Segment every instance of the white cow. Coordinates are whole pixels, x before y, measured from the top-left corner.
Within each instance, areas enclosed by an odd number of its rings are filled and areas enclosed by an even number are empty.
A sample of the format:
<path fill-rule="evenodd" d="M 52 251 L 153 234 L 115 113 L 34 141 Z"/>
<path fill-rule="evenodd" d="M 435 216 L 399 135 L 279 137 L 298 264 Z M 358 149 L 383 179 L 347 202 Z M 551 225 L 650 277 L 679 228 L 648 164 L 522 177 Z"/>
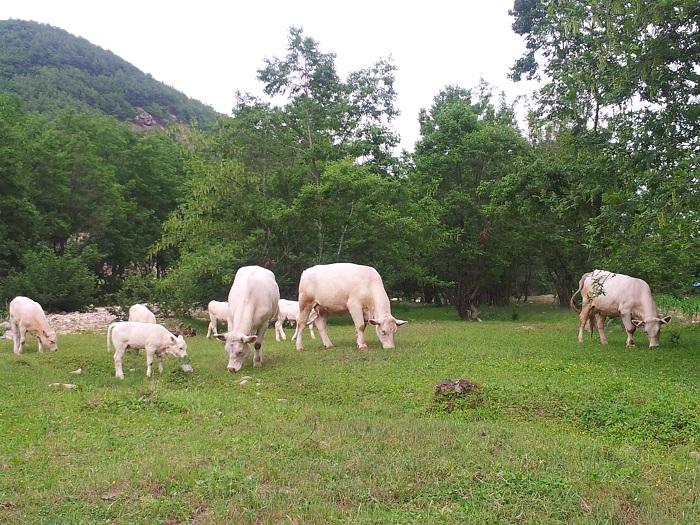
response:
<path fill-rule="evenodd" d="M 357 345 L 359 349 L 366 349 L 364 330 L 368 322 L 375 326 L 377 335 L 383 347 L 389 349 L 394 347 L 394 335 L 398 327 L 408 322 L 396 319 L 391 314 L 390 301 L 385 291 L 381 277 L 374 268 L 350 263 L 335 263 L 326 265 L 318 265 L 305 270 L 301 275 L 299 287 L 299 297 L 300 313 L 297 323 L 296 349 L 303 350 L 302 334 L 312 310 L 317 308 L 318 316 L 315 323 L 326 348 L 333 346 L 325 330 L 329 314 L 340 315 L 347 313 L 351 314 L 357 333 Z"/>
<path fill-rule="evenodd" d="M 157 323 L 155 315 L 145 305 L 141 304 L 135 304 L 129 308 L 129 316 L 128 321 L 135 322 L 139 322 L 156 324 Z"/>
<path fill-rule="evenodd" d="M 182 336 L 175 336 L 162 325 L 158 324 L 126 321 L 113 323 L 109 325 L 107 333 L 107 350 L 110 351 L 110 340 L 114 345 L 115 349 L 114 358 L 116 377 L 120 379 L 124 378 L 122 367 L 122 361 L 126 348 L 139 349 L 145 349 L 147 361 L 147 377 L 151 377 L 153 360 L 157 355 L 159 372 L 163 373 L 163 360 L 166 353 L 178 357 L 183 357 L 187 355 L 187 344 Z"/>
<path fill-rule="evenodd" d="M 595 324 L 600 336 L 600 344 L 607 344 L 604 329 L 605 317 L 620 317 L 627 334 L 627 347 L 635 347 L 633 335 L 637 327 L 642 327 L 649 337 L 649 347 L 653 349 L 659 346 L 660 326 L 670 321 L 670 316 L 660 318 L 649 285 L 641 279 L 625 275 L 602 270 L 596 270 L 583 275 L 580 281 L 579 288 L 572 297 L 570 303 L 571 308 L 579 314 L 579 342 L 583 343 L 583 330 L 587 323 Z M 573 303 L 574 296 L 579 293 L 582 297 L 582 308 L 580 313 Z"/>
<path fill-rule="evenodd" d="M 279 304 L 279 313 L 275 323 L 276 341 L 286 341 L 286 335 L 283 328 L 283 323 L 287 321 L 295 323 L 295 332 L 292 337 L 292 341 L 296 339 L 298 331 L 298 327 L 296 323 L 299 316 L 299 302 L 285 299 L 280 299 Z M 313 324 L 317 316 L 317 312 L 313 309 L 307 322 L 309 327 L 311 338 L 315 340 L 315 335 L 313 329 Z"/>
<path fill-rule="evenodd" d="M 238 372 L 242 367 L 250 353 L 249 344 L 254 343 L 255 351 L 253 361 L 254 367 L 260 367 L 262 363 L 262 346 L 264 334 L 268 327 L 270 320 L 276 318 L 279 305 L 279 290 L 274 275 L 270 270 L 257 266 L 246 266 L 239 269 L 236 274 L 228 298 L 228 332 L 224 334 L 217 334 L 217 338 L 225 343 L 225 348 L 229 356 L 227 368 L 230 372 Z"/>
<path fill-rule="evenodd" d="M 11 301 L 9 307 L 9 319 L 10 325 L 13 335 L 13 350 L 15 354 L 22 354 L 27 332 L 37 338 L 39 352 L 43 352 L 42 345 L 53 351 L 58 350 L 56 333 L 50 327 L 42 307 L 38 302 L 26 297 L 18 296 Z"/>
<path fill-rule="evenodd" d="M 212 300 L 208 304 L 207 310 L 210 320 L 206 337 L 209 339 L 211 335 L 218 336 L 218 329 L 217 325 L 218 321 L 227 322 L 228 318 L 228 302 Z"/>

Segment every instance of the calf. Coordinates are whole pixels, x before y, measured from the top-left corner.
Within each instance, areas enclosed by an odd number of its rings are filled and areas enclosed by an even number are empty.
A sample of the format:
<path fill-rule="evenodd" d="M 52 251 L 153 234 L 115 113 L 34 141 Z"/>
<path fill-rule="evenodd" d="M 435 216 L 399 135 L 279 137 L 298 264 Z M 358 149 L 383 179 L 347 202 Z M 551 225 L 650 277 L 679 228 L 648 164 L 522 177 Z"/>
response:
<path fill-rule="evenodd" d="M 9 320 L 13 336 L 13 350 L 15 354 L 22 354 L 27 332 L 37 338 L 38 344 L 38 351 L 43 353 L 43 346 L 45 346 L 50 350 L 54 351 L 58 350 L 56 334 L 49 325 L 44 312 L 40 304 L 27 297 L 18 296 L 11 301 L 9 307 Z"/>
<path fill-rule="evenodd" d="M 207 310 L 210 320 L 207 331 L 206 338 L 209 339 L 211 335 L 218 336 L 218 328 L 217 324 L 219 321 L 224 322 L 228 322 L 228 302 L 212 300 L 208 304 Z"/>
<path fill-rule="evenodd" d="M 139 322 L 156 324 L 157 323 L 155 315 L 143 304 L 135 304 L 129 308 L 129 316 L 128 321 L 135 322 Z"/>
<path fill-rule="evenodd" d="M 229 356 L 227 368 L 230 372 L 238 372 L 242 367 L 250 353 L 249 344 L 254 344 L 255 350 L 253 361 L 254 367 L 260 367 L 262 363 L 262 346 L 264 334 L 268 327 L 269 321 L 276 318 L 279 306 L 279 290 L 273 272 L 258 266 L 246 266 L 239 269 L 236 274 L 228 298 L 228 332 L 224 334 L 218 334 L 216 338 L 225 343 L 225 348 Z"/>
<path fill-rule="evenodd" d="M 295 323 L 295 332 L 292 337 L 292 341 L 296 339 L 298 331 L 298 326 L 297 319 L 299 316 L 299 305 L 298 301 L 293 301 L 284 299 L 280 299 L 279 304 L 279 312 L 275 323 L 276 341 L 286 341 L 286 335 L 283 328 L 283 323 L 286 321 Z M 309 327 L 311 338 L 315 340 L 315 335 L 312 326 L 317 316 L 316 310 L 312 310 L 309 316 L 307 323 Z"/>
<path fill-rule="evenodd" d="M 116 377 L 120 379 L 124 378 L 122 367 L 122 361 L 126 348 L 139 349 L 145 349 L 147 361 L 147 377 L 151 377 L 153 360 L 157 355 L 159 372 L 163 373 L 163 359 L 166 353 L 178 357 L 183 357 L 187 355 L 187 344 L 182 336 L 177 337 L 172 334 L 162 325 L 149 323 L 131 322 L 114 322 L 109 325 L 107 335 L 107 350 L 110 351 L 110 340 L 114 345 L 115 349 L 114 358 Z"/>

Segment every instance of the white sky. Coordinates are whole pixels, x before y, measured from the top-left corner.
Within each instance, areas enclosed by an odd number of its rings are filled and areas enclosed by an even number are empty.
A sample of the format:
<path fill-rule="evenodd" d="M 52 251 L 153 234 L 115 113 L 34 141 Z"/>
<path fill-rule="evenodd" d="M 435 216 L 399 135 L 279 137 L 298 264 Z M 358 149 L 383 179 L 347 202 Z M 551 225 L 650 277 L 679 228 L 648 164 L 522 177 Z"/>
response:
<path fill-rule="evenodd" d="M 512 19 L 508 14 L 514 0 L 437 0 L 426 2 L 356 0 L 348 3 L 316 0 L 279 0 L 234 2 L 223 0 L 200 0 L 196 2 L 179 2 L 156 0 L 105 2 L 94 0 L 3 0 L 0 4 L 0 19 L 33 20 L 61 28 L 114 53 L 156 79 L 226 114 L 231 114 L 236 89 L 262 95 L 262 84 L 255 78 L 264 58 L 286 57 L 288 27 L 303 27 L 305 36 L 315 38 L 322 52 L 335 52 L 338 72 L 343 79 L 351 71 L 369 67 L 380 59 L 392 58 L 397 69 L 395 76 L 396 104 L 402 114 L 394 122 L 394 128 L 401 136 L 401 147 L 410 150 L 419 138 L 417 117 L 420 109 L 430 107 L 434 98 L 446 85 L 458 85 L 467 89 L 475 87 L 481 77 L 494 87 L 495 94 L 505 92 L 509 102 L 519 95 L 529 95 L 536 85 L 527 82 L 514 83 L 507 78 L 510 68 L 524 50 L 523 40 L 511 30 Z"/>

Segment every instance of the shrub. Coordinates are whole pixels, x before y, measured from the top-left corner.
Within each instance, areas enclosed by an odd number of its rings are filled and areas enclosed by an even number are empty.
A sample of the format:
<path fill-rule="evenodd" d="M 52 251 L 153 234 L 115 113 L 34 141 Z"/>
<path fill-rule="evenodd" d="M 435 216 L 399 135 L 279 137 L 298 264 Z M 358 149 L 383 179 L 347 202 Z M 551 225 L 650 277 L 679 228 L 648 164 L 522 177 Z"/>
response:
<path fill-rule="evenodd" d="M 68 253 L 61 257 L 57 255 L 47 247 L 42 247 L 26 253 L 22 259 L 22 271 L 12 271 L 0 286 L 0 293 L 2 300 L 9 301 L 14 297 L 21 295 L 29 297 L 39 302 L 46 311 L 71 311 L 82 310 L 93 302 L 97 288 L 96 283 L 96 275 L 89 270 L 79 255 Z"/>

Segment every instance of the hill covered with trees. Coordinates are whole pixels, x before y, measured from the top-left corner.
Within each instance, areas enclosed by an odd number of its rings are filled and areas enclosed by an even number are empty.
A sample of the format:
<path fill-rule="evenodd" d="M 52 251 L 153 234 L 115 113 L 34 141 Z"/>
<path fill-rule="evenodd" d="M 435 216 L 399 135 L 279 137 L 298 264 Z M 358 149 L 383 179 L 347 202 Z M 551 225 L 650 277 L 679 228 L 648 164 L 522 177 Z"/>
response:
<path fill-rule="evenodd" d="M 156 80 L 116 55 L 62 29 L 35 22 L 9 19 L 0 21 L 0 91 L 15 93 L 22 98 L 27 109 L 45 114 L 54 114 L 69 105 L 79 111 L 97 110 L 125 122 L 144 125 L 138 118 L 144 111 L 149 114 L 162 126 L 175 119 L 189 123 L 195 119 L 202 125 L 211 125 L 218 114 L 210 107 Z"/>

